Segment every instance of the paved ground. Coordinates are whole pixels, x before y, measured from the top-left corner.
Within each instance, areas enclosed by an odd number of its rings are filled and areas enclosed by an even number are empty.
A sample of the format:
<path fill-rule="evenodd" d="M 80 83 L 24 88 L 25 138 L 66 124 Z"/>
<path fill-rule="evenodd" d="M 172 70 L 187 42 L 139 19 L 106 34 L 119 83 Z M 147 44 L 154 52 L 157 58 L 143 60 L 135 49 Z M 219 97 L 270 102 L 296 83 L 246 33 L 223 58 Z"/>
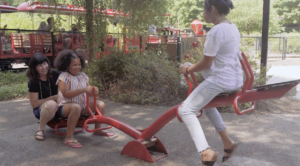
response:
<path fill-rule="evenodd" d="M 186 166 L 200 165 L 201 158 L 197 153 L 190 136 L 184 124 L 180 123 L 175 118 L 160 131 L 157 135 L 164 144 L 169 154 L 167 157 L 155 163 L 149 163 L 129 157 L 120 155 L 122 148 L 132 139 L 115 128 L 111 130 L 115 132 L 115 136 L 108 138 L 93 136 L 85 131 L 75 136 L 83 144 L 83 148 L 79 149 L 71 149 L 63 144 L 64 137 L 56 136 L 51 128 L 46 129 L 47 140 L 41 142 L 34 140 L 34 134 L 37 128 L 37 121 L 34 117 L 28 100 L 0 102 L 1 111 L 0 124 L 0 165 L 3 166 L 67 165 L 104 165 L 116 165 L 135 166 L 139 165 L 160 166 L 171 166 L 175 165 Z M 300 135 L 300 115 L 247 115 L 239 116 L 235 114 L 221 114 L 227 126 L 229 133 L 234 140 L 241 143 L 236 155 L 223 166 L 274 166 L 278 165 L 293 166 L 298 166 L 300 162 L 300 145 L 299 141 Z M 163 107 L 145 107 L 106 102 L 108 115 L 114 117 L 131 125 L 139 129 L 145 128 L 149 125 L 162 114 L 170 108 Z M 222 145 L 218 135 L 204 115 L 200 120 L 206 134 L 207 139 L 211 147 L 222 154 Z M 221 165 L 221 154 L 216 165 Z"/>
<path fill-rule="evenodd" d="M 300 79 L 300 58 L 291 58 L 283 60 L 280 59 L 270 58 L 267 63 L 268 67 L 270 67 L 270 68 L 267 73 L 267 75 L 272 76 L 267 82 L 267 84 L 276 83 L 286 81 L 295 80 Z M 300 85 L 299 85 L 294 89 L 295 93 L 294 94 L 296 98 L 300 99 Z"/>
<path fill-rule="evenodd" d="M 164 144 L 169 154 L 167 157 L 155 163 L 149 163 L 129 157 L 120 155 L 122 148 L 133 139 L 114 128 L 115 136 L 108 138 L 93 136 L 85 131 L 75 136 L 83 144 L 83 148 L 79 149 L 73 149 L 66 147 L 63 143 L 64 137 L 56 136 L 53 129 L 47 128 L 46 131 L 47 139 L 42 142 L 34 140 L 34 134 L 37 129 L 38 121 L 34 118 L 31 107 L 28 100 L 0 102 L 0 110 L 1 114 L 0 119 L 0 166 L 17 166 L 83 165 L 91 166 L 95 165 L 112 166 L 118 165 L 133 166 L 141 165 L 158 166 L 171 166 L 175 165 L 184 166 L 188 166 L 201 165 L 201 158 L 197 153 L 190 136 L 184 124 L 180 123 L 175 118 L 159 132 L 156 135 Z M 221 163 L 222 150 L 223 148 L 218 135 L 205 117 L 200 118 L 207 139 L 212 148 L 220 153 L 217 165 L 232 166 L 300 166 L 300 145 L 299 141 L 300 135 L 300 114 L 295 115 L 291 114 L 261 115 L 256 114 L 239 116 L 235 114 L 224 113 L 222 116 L 227 126 L 229 133 L 234 140 L 241 143 L 236 155 L 232 159 L 225 163 Z M 164 107 L 146 107 L 120 104 L 106 101 L 107 115 L 111 116 L 127 123 L 139 129 L 145 128 L 170 108 Z M 268 59 L 268 64 L 273 66 L 268 73 L 273 76 L 268 83 L 284 81 L 288 78 L 295 79 L 300 79 L 298 72 L 300 64 L 300 59 L 287 59 L 283 61 L 278 59 Z"/>

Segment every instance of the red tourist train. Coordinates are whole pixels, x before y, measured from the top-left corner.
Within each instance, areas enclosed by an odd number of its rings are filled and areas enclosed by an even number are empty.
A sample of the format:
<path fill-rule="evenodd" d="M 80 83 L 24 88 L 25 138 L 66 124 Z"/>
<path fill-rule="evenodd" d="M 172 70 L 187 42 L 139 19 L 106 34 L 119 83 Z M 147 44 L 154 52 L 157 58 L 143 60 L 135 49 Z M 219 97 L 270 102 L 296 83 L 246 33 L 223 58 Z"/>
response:
<path fill-rule="evenodd" d="M 30 58 L 37 52 L 41 52 L 53 60 L 58 53 L 60 51 L 64 49 L 64 41 L 63 43 L 64 35 L 60 32 L 45 32 L 34 30 L 10 29 L 5 29 L 5 35 L 1 36 L 0 45 L 0 68 L 4 70 L 12 68 L 11 63 L 22 63 L 28 64 Z M 166 29 L 156 29 L 158 30 L 166 32 L 164 36 L 160 37 L 153 35 L 144 36 L 136 35 L 128 37 L 124 34 L 107 34 L 103 39 L 103 45 L 97 54 L 97 58 L 101 55 L 108 55 L 113 48 L 124 51 L 126 54 L 132 50 L 144 51 L 147 47 L 147 43 L 157 44 L 160 43 L 176 43 L 177 41 L 175 34 L 179 37 L 180 30 L 178 29 L 164 28 Z M 52 5 L 48 3 L 32 2 L 26 2 L 21 4 L 16 8 L 13 7 L 6 3 L 0 6 L 0 12 L 24 12 L 33 13 L 54 14 L 59 10 L 58 14 L 66 15 L 70 15 L 70 16 L 85 12 L 85 9 L 81 7 L 76 8 L 73 5 L 59 4 Z M 80 33 L 76 34 L 70 34 L 69 37 L 71 40 L 71 49 L 85 48 L 86 37 L 84 33 Z M 128 16 L 124 14 L 117 12 L 112 9 L 108 9 L 106 10 L 101 10 L 101 12 L 109 17 L 120 16 Z"/>

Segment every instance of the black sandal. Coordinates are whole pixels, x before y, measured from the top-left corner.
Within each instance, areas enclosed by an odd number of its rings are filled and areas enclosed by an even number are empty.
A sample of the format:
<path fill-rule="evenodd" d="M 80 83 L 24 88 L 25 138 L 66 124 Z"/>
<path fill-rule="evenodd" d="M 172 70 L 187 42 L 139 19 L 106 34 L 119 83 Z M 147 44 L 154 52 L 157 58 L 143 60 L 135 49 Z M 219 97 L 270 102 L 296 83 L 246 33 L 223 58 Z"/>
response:
<path fill-rule="evenodd" d="M 229 154 L 229 156 L 223 156 L 222 162 L 224 162 L 230 159 L 235 153 L 238 147 L 238 143 L 234 143 L 233 146 L 233 148 L 231 149 L 224 149 L 224 152 Z"/>
<path fill-rule="evenodd" d="M 44 130 L 38 130 L 35 134 L 35 139 L 39 141 L 41 141 L 45 140 L 44 135 Z M 38 134 L 38 132 L 42 132 L 42 136 L 41 134 Z M 41 137 L 41 138 L 40 139 L 40 137 Z"/>
<path fill-rule="evenodd" d="M 213 166 L 215 162 L 216 161 L 202 161 L 203 166 Z"/>
<path fill-rule="evenodd" d="M 218 154 L 216 151 L 213 159 L 216 161 L 202 161 L 202 165 L 205 166 L 214 166 L 214 165 L 217 160 Z"/>

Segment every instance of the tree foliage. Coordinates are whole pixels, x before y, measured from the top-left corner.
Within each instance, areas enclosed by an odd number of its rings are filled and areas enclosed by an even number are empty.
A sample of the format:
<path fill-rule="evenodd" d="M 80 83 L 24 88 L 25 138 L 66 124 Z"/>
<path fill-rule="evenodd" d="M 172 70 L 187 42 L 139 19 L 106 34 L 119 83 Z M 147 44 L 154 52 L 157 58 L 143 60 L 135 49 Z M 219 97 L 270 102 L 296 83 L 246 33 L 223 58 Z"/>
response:
<path fill-rule="evenodd" d="M 261 33 L 262 29 L 263 15 L 263 1 L 261 0 L 253 0 L 249 1 L 233 0 L 234 8 L 227 17 L 237 26 L 241 33 L 249 35 L 253 33 Z M 269 25 L 269 33 L 271 34 L 275 34 L 281 31 L 281 26 L 278 21 L 279 16 L 276 12 L 276 9 L 272 7 L 272 4 L 270 8 Z"/>
<path fill-rule="evenodd" d="M 227 17 L 235 24 L 236 24 L 242 34 L 260 33 L 262 30 L 263 8 L 263 0 L 253 0 L 249 1 L 245 0 L 233 0 L 234 8 Z M 174 4 L 170 6 L 169 11 L 177 17 L 175 18 L 179 17 L 180 23 L 180 28 L 191 28 L 190 24 L 194 19 L 198 19 L 203 22 L 205 26 L 211 27 L 211 24 L 207 24 L 203 18 L 204 0 L 195 1 L 193 0 L 178 0 L 172 3 Z M 270 12 L 270 33 L 274 34 L 279 32 L 281 28 L 280 24 L 278 22 L 279 17 L 276 12 L 275 8 L 271 7 Z"/>
<path fill-rule="evenodd" d="M 179 17 L 179 28 L 190 28 L 190 25 L 193 20 L 198 19 L 204 22 L 203 16 L 204 4 L 204 0 L 196 0 L 198 1 L 192 0 L 178 0 L 171 2 L 171 3 L 168 11 L 174 15 L 173 19 L 174 18 L 173 24 L 176 28 L 177 27 L 178 19 Z"/>
<path fill-rule="evenodd" d="M 277 12 L 282 19 L 283 20 L 281 20 L 283 24 L 299 24 L 300 27 L 300 0 L 274 0 L 274 6 L 277 10 Z"/>

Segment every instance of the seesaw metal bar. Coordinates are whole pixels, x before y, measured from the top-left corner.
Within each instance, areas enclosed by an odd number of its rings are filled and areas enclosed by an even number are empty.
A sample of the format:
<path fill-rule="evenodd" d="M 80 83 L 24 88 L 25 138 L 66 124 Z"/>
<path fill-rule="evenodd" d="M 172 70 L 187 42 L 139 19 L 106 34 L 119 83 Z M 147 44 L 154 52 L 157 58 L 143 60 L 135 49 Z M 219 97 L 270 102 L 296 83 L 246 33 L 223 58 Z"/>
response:
<path fill-rule="evenodd" d="M 177 105 L 166 112 L 155 121 L 146 129 L 142 132 L 140 132 L 131 126 L 119 121 L 116 119 L 110 117 L 104 116 L 97 117 L 97 122 L 108 124 L 113 126 L 127 134 L 135 139 L 142 141 L 150 139 L 170 121 L 176 117 L 176 113 L 180 105 Z M 279 98 L 283 96 L 290 90 L 298 84 L 298 82 L 296 83 L 286 84 L 286 85 L 275 87 L 270 86 L 270 87 L 264 90 L 259 90 L 255 89 L 246 91 L 245 95 L 240 98 L 239 103 L 245 103 L 255 101 L 271 99 L 275 98 Z M 219 96 L 215 98 L 208 104 L 203 108 L 219 107 L 223 106 L 232 105 L 234 100 L 237 96 L 237 92 L 236 94 L 232 94 L 227 96 Z"/>

